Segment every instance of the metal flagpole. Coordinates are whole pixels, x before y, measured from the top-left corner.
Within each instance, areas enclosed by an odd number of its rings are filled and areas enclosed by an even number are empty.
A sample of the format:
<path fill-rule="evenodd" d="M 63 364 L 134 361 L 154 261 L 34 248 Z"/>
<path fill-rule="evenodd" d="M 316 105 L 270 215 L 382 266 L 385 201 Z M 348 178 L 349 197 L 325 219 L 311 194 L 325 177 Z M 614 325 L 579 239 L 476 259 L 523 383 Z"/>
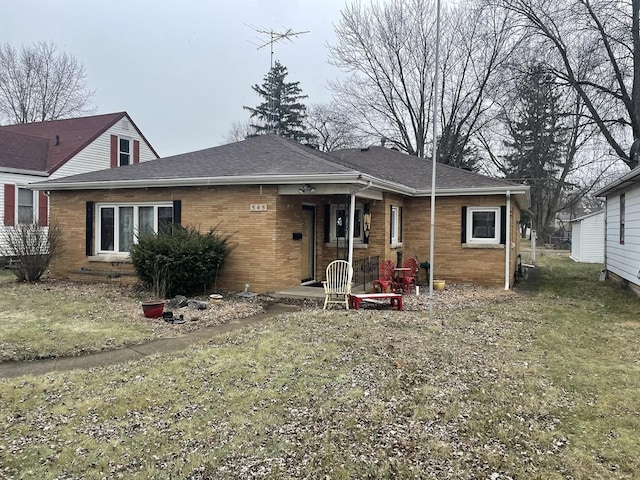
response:
<path fill-rule="evenodd" d="M 435 239 L 435 200 L 436 178 L 437 150 L 437 132 L 438 110 L 438 94 L 439 72 L 440 40 L 440 28 L 441 0 L 437 0 L 436 31 L 436 46 L 434 84 L 433 122 L 432 129 L 433 136 L 432 139 L 432 166 L 431 183 L 430 212 L 430 263 L 429 296 L 429 318 L 433 321 L 433 290 Z"/>

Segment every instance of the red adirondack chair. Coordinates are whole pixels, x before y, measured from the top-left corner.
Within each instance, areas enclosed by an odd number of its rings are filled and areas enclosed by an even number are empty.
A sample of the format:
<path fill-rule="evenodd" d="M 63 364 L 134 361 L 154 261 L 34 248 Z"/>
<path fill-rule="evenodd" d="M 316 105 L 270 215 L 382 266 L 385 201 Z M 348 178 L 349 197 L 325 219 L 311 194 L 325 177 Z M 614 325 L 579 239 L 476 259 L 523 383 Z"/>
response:
<path fill-rule="evenodd" d="M 403 269 L 408 269 L 402 271 L 400 276 L 396 280 L 395 289 L 400 290 L 404 293 L 407 294 L 411 293 L 412 286 L 415 293 L 417 283 L 416 280 L 419 266 L 417 260 L 412 257 L 403 262 Z"/>
<path fill-rule="evenodd" d="M 381 293 L 393 292 L 394 277 L 393 279 L 395 265 L 393 261 L 387 260 L 380 264 L 379 271 L 379 278 L 373 282 L 374 291 L 379 287 Z"/>

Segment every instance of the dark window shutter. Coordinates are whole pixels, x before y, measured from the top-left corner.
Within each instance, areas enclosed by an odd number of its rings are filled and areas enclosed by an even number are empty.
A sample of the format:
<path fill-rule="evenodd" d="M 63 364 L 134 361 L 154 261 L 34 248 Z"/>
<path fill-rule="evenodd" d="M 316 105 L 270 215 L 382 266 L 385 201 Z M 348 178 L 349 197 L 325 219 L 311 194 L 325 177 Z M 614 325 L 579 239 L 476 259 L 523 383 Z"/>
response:
<path fill-rule="evenodd" d="M 94 202 L 90 201 L 86 201 L 86 240 L 85 249 L 87 257 L 93 255 L 93 231 L 94 209 Z"/>
<path fill-rule="evenodd" d="M 325 244 L 330 242 L 330 238 L 331 208 L 329 204 L 324 205 L 324 240 Z"/>
<path fill-rule="evenodd" d="M 462 210 L 461 217 L 461 243 L 465 245 L 467 238 L 467 207 L 463 206 L 461 210 Z"/>
<path fill-rule="evenodd" d="M 508 226 L 505 224 L 507 223 L 506 206 L 501 206 L 500 209 L 500 243 L 505 245 L 506 241 L 506 234 Z"/>
<path fill-rule="evenodd" d="M 38 195 L 39 200 L 38 203 L 38 226 L 48 226 L 48 196 L 41 190 Z"/>
<path fill-rule="evenodd" d="M 173 203 L 173 224 L 176 225 L 181 225 L 181 200 L 174 200 Z"/>
<path fill-rule="evenodd" d="M 398 210 L 398 240 L 401 244 L 403 240 L 403 207 L 399 207 Z"/>
<path fill-rule="evenodd" d="M 13 226 L 15 223 L 15 208 L 16 204 L 15 193 L 15 185 L 11 184 L 4 184 L 4 226 Z"/>
<path fill-rule="evenodd" d="M 115 135 L 111 135 L 110 156 L 110 164 L 111 168 L 116 168 L 118 165 L 118 137 Z"/>
<path fill-rule="evenodd" d="M 140 161 L 140 143 L 138 140 L 134 140 L 133 143 L 134 146 L 133 151 L 133 163 L 137 165 Z"/>

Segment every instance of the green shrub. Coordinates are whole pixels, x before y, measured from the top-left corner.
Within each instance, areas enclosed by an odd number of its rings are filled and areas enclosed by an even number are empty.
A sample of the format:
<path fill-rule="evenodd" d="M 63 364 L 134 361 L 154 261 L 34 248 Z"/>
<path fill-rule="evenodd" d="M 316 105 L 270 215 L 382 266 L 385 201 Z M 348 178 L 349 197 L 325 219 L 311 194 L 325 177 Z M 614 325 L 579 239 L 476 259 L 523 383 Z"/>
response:
<path fill-rule="evenodd" d="M 145 285 L 153 290 L 154 294 L 160 298 L 180 294 L 187 295 L 204 293 L 211 287 L 223 266 L 225 259 L 231 250 L 228 240 L 230 236 L 220 236 L 214 228 L 203 234 L 193 227 L 184 227 L 175 225 L 170 231 L 139 236 L 138 243 L 131 248 L 131 259 L 138 276 Z"/>

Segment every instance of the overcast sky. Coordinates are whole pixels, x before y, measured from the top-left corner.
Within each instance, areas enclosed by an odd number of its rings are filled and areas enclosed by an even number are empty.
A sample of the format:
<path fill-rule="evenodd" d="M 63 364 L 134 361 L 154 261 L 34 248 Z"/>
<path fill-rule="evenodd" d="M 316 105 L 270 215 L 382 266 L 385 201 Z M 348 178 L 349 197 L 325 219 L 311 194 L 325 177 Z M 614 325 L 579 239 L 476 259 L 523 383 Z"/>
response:
<path fill-rule="evenodd" d="M 270 66 L 270 46 L 258 49 L 270 39 L 249 26 L 281 32 L 291 29 L 296 32 L 309 31 L 291 40 L 274 43 L 274 57 L 289 69 L 288 81 L 299 81 L 303 92 L 308 95 L 307 104 L 328 102 L 332 97 L 326 83 L 340 75 L 339 70 L 328 64 L 326 43 L 335 43 L 333 24 L 338 23 L 345 0 L 106 0 L 3 0 L 0 18 L 0 40 L 15 47 L 40 41 L 54 42 L 60 50 L 73 55 L 85 65 L 88 85 L 96 91 L 94 100 L 99 114 L 126 110 L 161 157 L 220 145 L 233 122 L 248 120 L 248 112 L 242 109 L 243 105 L 256 106 L 260 100 L 250 87 L 261 83 Z"/>

